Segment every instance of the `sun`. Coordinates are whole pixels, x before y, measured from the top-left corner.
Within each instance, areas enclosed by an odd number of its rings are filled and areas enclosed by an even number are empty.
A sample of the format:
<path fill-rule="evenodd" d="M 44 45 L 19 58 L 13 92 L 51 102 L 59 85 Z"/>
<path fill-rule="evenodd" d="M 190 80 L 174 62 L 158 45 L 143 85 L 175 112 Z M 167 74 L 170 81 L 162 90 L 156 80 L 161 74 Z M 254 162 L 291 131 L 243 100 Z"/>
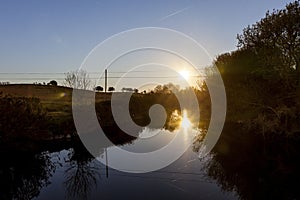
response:
<path fill-rule="evenodd" d="M 179 74 L 185 79 L 188 80 L 190 76 L 189 71 L 185 70 L 181 70 L 180 72 L 179 70 Z"/>

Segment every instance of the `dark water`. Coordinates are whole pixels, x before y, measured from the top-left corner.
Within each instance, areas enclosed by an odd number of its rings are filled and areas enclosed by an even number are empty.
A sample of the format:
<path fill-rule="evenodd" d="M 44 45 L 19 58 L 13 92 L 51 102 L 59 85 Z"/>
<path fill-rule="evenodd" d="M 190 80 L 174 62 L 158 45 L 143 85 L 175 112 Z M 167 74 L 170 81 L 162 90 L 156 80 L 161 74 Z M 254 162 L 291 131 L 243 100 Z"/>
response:
<path fill-rule="evenodd" d="M 266 144 L 242 132 L 236 137 L 237 128 L 225 127 L 224 132 L 213 152 L 203 159 L 199 159 L 196 145 L 192 146 L 176 161 L 170 165 L 158 171 L 147 173 L 126 173 L 109 168 L 90 155 L 79 141 L 60 141 L 41 143 L 23 142 L 10 148 L 2 148 L 1 152 L 0 177 L 0 199 L 127 199 L 295 199 L 299 198 L 299 157 L 295 157 L 299 151 L 297 143 L 291 143 L 287 149 L 276 142 L 276 148 L 270 144 Z M 169 132 L 164 140 L 156 141 L 146 147 L 140 145 L 141 139 L 131 139 L 118 145 L 124 149 L 137 152 L 141 152 L 160 147 L 171 138 L 173 133 Z M 105 153 L 105 148 L 103 148 L 102 157 Z M 108 153 L 108 163 L 110 158 Z M 108 149 L 113 147 L 105 147 Z"/>

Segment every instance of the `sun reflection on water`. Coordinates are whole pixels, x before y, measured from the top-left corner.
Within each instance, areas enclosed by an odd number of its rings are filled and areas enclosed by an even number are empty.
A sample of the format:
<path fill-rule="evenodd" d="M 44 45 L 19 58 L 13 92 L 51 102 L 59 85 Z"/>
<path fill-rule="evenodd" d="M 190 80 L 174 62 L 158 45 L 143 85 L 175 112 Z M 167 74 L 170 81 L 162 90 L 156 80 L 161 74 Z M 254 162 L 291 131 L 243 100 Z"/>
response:
<path fill-rule="evenodd" d="M 190 128 L 192 124 L 191 123 L 187 115 L 187 111 L 185 110 L 184 110 L 182 115 L 181 124 L 180 124 L 182 128 L 186 129 Z"/>

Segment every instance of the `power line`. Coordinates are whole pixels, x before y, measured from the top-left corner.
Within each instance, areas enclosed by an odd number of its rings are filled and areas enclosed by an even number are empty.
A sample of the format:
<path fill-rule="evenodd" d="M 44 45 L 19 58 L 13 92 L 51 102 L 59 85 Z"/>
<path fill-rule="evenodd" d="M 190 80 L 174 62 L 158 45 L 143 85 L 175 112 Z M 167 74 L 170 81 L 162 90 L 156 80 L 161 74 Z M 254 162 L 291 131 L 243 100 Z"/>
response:
<path fill-rule="evenodd" d="M 58 72 L 0 72 L 0 74 L 64 74 L 66 73 Z"/>
<path fill-rule="evenodd" d="M 126 79 L 145 79 L 149 78 L 153 79 L 172 78 L 182 78 L 179 75 L 177 76 L 139 76 L 135 77 L 135 76 L 128 77 L 124 76 L 125 77 L 119 76 L 108 76 L 108 78 L 113 79 L 121 78 Z M 1 79 L 19 80 L 47 80 L 54 79 L 59 80 L 63 80 L 66 78 L 56 77 L 26 77 L 22 78 L 18 77 L 2 77 Z M 88 79 L 94 80 L 101 79 L 105 79 L 105 77 L 101 76 L 103 77 L 95 78 L 97 77 L 91 78 Z M 205 77 L 207 76 L 202 76 L 198 75 L 200 76 L 188 76 L 192 78 L 198 78 Z"/>
<path fill-rule="evenodd" d="M 9 74 L 21 74 L 23 75 L 30 74 L 28 75 L 33 74 L 31 75 L 45 74 L 43 75 L 47 74 L 51 75 L 52 74 L 60 74 L 64 75 L 69 72 L 0 72 L 0 74 L 8 75 Z M 159 73 L 163 71 L 166 72 L 170 72 L 171 70 L 140 70 L 137 70 L 133 71 L 113 71 L 107 72 L 112 74 L 115 73 L 138 73 L 153 72 L 157 72 Z M 92 72 L 86 72 L 89 74 L 104 74 L 104 72 L 94 71 L 90 71 Z M 194 68 L 195 70 L 200 71 L 204 70 L 206 69 L 200 68 Z"/>
<path fill-rule="evenodd" d="M 132 77 L 128 77 L 112 76 L 108 76 L 108 78 L 123 78 L 128 79 L 126 78 L 130 79 L 131 78 L 133 79 L 144 78 L 142 79 L 147 78 L 183 78 L 179 75 L 177 76 L 146 76 Z M 205 76 L 190 76 L 188 77 L 194 78 L 207 77 Z"/>

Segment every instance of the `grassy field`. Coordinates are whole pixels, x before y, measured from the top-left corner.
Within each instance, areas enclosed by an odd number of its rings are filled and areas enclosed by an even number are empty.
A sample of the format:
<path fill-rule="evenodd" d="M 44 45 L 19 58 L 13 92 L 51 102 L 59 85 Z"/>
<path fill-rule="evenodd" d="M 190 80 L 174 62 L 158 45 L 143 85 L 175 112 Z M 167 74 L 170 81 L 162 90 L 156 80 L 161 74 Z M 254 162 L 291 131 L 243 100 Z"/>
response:
<path fill-rule="evenodd" d="M 60 86 L 44 85 L 22 84 L 11 84 L 9 85 L 0 85 L 0 92 L 14 96 L 23 97 L 35 97 L 40 99 L 42 103 L 53 102 L 70 102 L 72 97 L 72 93 L 73 89 L 68 87 Z M 109 100 L 111 95 L 111 93 L 96 93 L 96 101 L 102 101 Z"/>
<path fill-rule="evenodd" d="M 0 85 L 0 96 L 5 97 L 10 97 L 14 100 L 8 100 L 7 98 L 3 102 L 11 101 L 12 104 L 2 105 L 1 110 L 3 118 L 0 122 L 0 134 L 1 136 L 1 131 L 6 133 L 6 135 L 17 135 L 22 133 L 20 132 L 30 132 L 25 134 L 29 135 L 34 138 L 49 137 L 49 131 L 53 135 L 64 135 L 69 134 L 75 131 L 75 128 L 73 123 L 72 108 L 72 93 L 73 89 L 68 87 L 47 85 L 21 84 L 11 84 L 9 85 Z M 111 97 L 111 93 L 96 93 L 95 98 L 95 102 L 101 104 L 109 103 Z M 39 105 L 46 116 L 46 118 L 39 116 L 41 121 L 45 123 L 42 128 L 38 125 L 31 114 L 36 112 Z M 37 107 L 29 111 L 25 111 L 26 107 L 30 105 L 30 98 L 38 99 L 40 103 L 36 105 Z M 27 104 L 24 98 L 29 99 Z M 36 137 L 34 132 L 39 132 Z M 28 118 L 28 122 L 24 120 Z M 34 130 L 36 131 L 29 131 Z"/>
<path fill-rule="evenodd" d="M 53 117 L 60 117 L 69 116 L 71 113 L 72 97 L 72 93 L 73 89 L 71 88 L 60 86 L 44 85 L 22 84 L 12 84 L 10 85 L 0 85 L 0 94 L 1 92 L 5 95 L 10 95 L 14 97 L 34 97 L 39 99 L 43 107 L 47 111 L 47 115 Z M 110 100 L 111 94 L 109 93 L 96 93 L 96 102 L 101 102 Z"/>

